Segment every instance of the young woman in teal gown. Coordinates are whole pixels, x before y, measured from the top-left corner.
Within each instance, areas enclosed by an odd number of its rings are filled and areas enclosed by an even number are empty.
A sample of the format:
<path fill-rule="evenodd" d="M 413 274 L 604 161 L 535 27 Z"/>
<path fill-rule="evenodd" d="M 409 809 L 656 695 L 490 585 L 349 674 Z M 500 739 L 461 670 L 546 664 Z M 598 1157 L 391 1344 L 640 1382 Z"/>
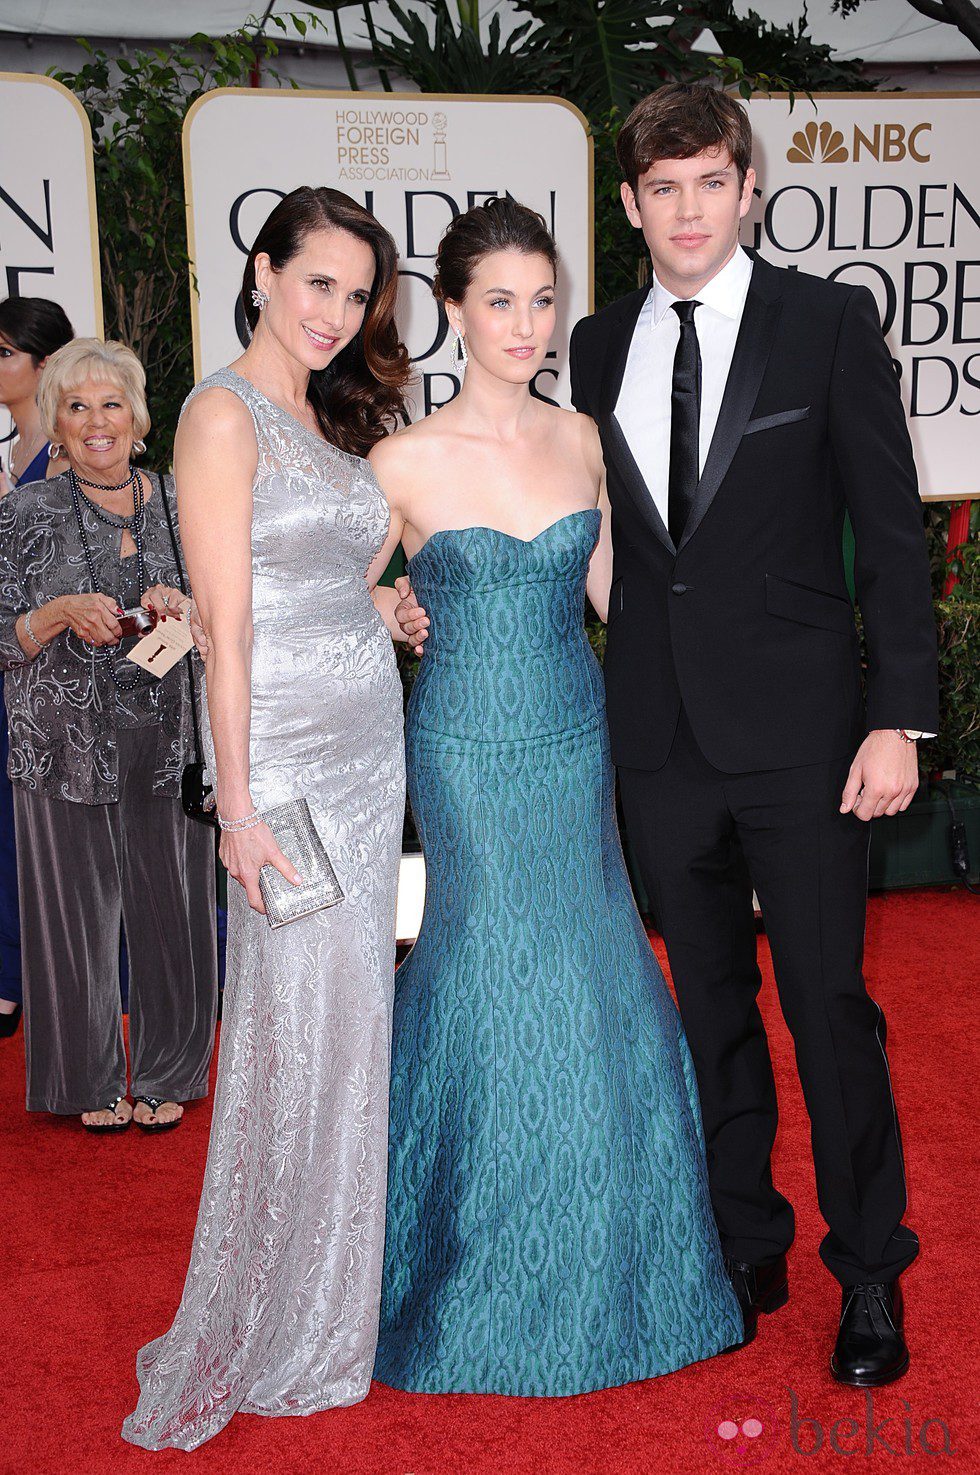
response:
<path fill-rule="evenodd" d="M 427 897 L 420 937 L 396 979 L 386 1246 L 376 1378 L 408 1391 L 566 1395 L 653 1377 L 715 1354 L 741 1340 L 741 1316 L 725 1271 L 708 1194 L 696 1083 L 680 1020 L 634 906 L 618 837 L 601 674 L 582 625 L 585 592 L 604 617 L 611 583 L 608 513 L 596 425 L 531 395 L 556 324 L 556 248 L 540 217 L 510 200 L 496 199 L 457 218 L 440 245 L 435 288 L 468 361 L 460 396 L 432 416 L 380 442 L 370 458 L 393 511 L 388 547 L 402 540 L 416 597 L 431 625 L 408 713 L 407 752 L 411 799 L 427 864 Z"/>

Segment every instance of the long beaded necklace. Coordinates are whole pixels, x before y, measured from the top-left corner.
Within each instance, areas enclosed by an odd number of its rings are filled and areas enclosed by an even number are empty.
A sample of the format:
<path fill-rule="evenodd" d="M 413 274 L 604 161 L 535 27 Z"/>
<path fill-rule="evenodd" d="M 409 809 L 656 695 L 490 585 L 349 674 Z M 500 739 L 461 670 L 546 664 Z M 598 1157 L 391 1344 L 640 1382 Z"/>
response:
<path fill-rule="evenodd" d="M 94 593 L 103 593 L 98 581 L 95 565 L 84 524 L 82 502 L 104 524 L 115 529 L 124 529 L 130 532 L 136 547 L 137 570 L 140 600 L 147 590 L 143 540 L 144 524 L 144 496 L 142 479 L 138 469 L 131 466 L 129 477 L 119 484 L 112 486 L 85 481 L 85 485 L 97 490 L 108 492 L 120 491 L 128 486 L 132 486 L 134 507 L 132 517 L 108 513 L 82 491 L 82 481 L 73 468 L 69 467 L 68 478 L 80 539 Z M 139 668 L 133 678 L 121 679 L 115 670 L 113 649 L 101 648 L 98 653 L 118 692 L 130 692 L 144 681 Z"/>

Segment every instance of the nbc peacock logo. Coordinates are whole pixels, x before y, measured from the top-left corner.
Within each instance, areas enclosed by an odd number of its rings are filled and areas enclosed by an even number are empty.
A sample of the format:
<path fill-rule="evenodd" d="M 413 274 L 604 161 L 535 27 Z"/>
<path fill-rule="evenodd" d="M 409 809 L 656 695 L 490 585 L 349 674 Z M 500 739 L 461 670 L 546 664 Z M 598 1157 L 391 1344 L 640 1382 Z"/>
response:
<path fill-rule="evenodd" d="M 849 157 L 842 132 L 827 121 L 819 123 L 812 121 L 794 134 L 792 143 L 787 152 L 787 161 L 794 163 L 817 163 L 830 164 L 847 162 Z"/>

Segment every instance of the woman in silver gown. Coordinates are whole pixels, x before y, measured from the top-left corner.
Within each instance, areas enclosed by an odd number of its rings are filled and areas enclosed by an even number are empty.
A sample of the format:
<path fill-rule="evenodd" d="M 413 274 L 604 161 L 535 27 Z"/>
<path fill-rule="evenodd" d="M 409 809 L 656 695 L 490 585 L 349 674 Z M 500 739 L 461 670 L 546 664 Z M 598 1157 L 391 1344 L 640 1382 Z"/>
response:
<path fill-rule="evenodd" d="M 136 1361 L 142 1396 L 122 1435 L 142 1447 L 193 1449 L 220 1430 L 236 1411 L 296 1416 L 361 1400 L 368 1391 L 376 1344 L 384 1231 L 389 1048 L 394 968 L 394 913 L 404 798 L 401 695 L 388 628 L 400 638 L 391 589 L 372 592 L 388 527 L 388 507 L 364 455 L 397 413 L 411 366 L 395 331 L 396 248 L 369 212 L 335 190 L 303 188 L 286 195 L 259 232 L 246 267 L 241 300 L 254 337 L 240 360 L 197 385 L 181 418 L 175 464 L 184 548 L 209 646 L 206 667 L 209 726 L 206 742 L 223 826 L 221 857 L 238 884 L 229 887 L 228 966 L 214 1115 L 200 1210 L 183 1297 L 170 1332 L 143 1348 Z M 269 863 L 295 881 L 296 871 L 256 812 L 305 796 L 346 897 L 342 903 L 271 931 L 263 915 L 258 870 Z"/>

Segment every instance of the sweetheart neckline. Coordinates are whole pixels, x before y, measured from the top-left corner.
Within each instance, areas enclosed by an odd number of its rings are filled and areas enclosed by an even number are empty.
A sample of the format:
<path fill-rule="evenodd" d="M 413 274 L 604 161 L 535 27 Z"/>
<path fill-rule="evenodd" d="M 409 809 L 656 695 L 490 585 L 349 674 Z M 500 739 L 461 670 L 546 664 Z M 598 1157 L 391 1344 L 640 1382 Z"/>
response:
<path fill-rule="evenodd" d="M 579 509 L 564 515 L 542 529 L 531 538 L 523 538 L 500 529 L 484 525 L 471 525 L 460 528 L 437 529 L 428 537 L 415 554 L 406 560 L 406 569 L 416 560 L 434 539 L 444 535 L 472 532 L 485 532 L 494 534 L 525 546 L 531 546 L 561 524 L 575 517 L 588 516 L 595 514 L 601 515 L 600 508 Z"/>

